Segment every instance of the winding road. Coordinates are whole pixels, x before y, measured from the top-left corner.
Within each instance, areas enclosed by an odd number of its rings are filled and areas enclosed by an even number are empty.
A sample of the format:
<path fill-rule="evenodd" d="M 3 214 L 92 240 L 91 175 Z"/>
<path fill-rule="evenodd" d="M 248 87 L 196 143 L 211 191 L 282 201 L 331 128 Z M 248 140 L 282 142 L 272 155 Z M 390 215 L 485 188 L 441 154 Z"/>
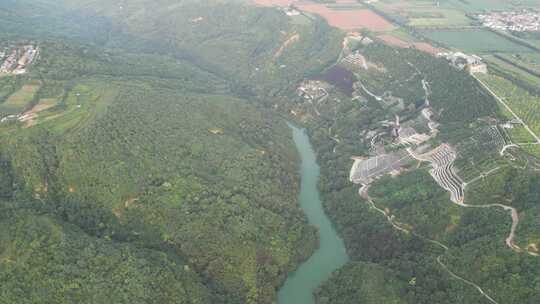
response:
<path fill-rule="evenodd" d="M 368 195 L 369 185 L 363 185 L 359 191 L 360 196 L 366 200 L 370 206 L 372 208 L 385 216 L 387 220 L 395 229 L 408 234 L 411 234 L 423 240 L 436 245 L 441 248 L 446 252 L 449 250 L 449 247 L 445 245 L 438 241 L 427 238 L 416 233 L 408 229 L 402 227 L 394 221 L 394 216 L 389 215 L 383 210 L 375 206 L 373 199 Z M 447 265 L 442 262 L 443 255 L 439 255 L 436 260 L 438 264 L 454 278 L 473 287 L 483 296 L 490 302 L 496 304 L 500 304 L 486 293 L 479 285 L 464 278 L 459 276 L 450 270 Z"/>
<path fill-rule="evenodd" d="M 501 208 L 506 211 L 510 211 L 512 220 L 511 230 L 508 236 L 505 241 L 508 247 L 513 250 L 517 252 L 522 252 L 521 248 L 515 244 L 515 232 L 519 223 L 519 218 L 517 210 L 513 207 L 501 204 L 471 205 L 464 203 L 464 197 L 460 200 L 453 199 L 452 202 L 459 206 L 469 208 Z M 422 155 L 417 155 L 412 149 L 408 148 L 407 151 L 414 158 L 420 161 L 424 161 L 429 162 L 433 165 L 433 161 L 429 158 Z M 462 183 L 462 190 L 464 196 L 465 194 L 465 189 L 467 185 L 475 181 L 479 178 L 484 177 L 500 169 L 499 167 L 496 168 L 482 174 L 468 183 Z"/>

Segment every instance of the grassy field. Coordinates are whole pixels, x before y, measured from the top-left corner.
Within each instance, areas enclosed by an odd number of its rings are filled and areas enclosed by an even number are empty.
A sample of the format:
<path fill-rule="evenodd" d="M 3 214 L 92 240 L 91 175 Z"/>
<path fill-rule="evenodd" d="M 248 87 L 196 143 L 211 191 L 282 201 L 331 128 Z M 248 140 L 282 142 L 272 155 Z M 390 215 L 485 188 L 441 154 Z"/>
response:
<path fill-rule="evenodd" d="M 527 91 L 515 85 L 511 82 L 501 77 L 493 75 L 484 75 L 479 77 L 491 90 L 506 102 L 511 108 L 537 135 L 540 134 L 540 97 L 529 94 Z"/>
<path fill-rule="evenodd" d="M 540 145 L 525 145 L 521 148 L 532 155 L 539 157 L 540 157 Z"/>
<path fill-rule="evenodd" d="M 511 74 L 514 77 L 523 81 L 532 86 L 540 87 L 540 77 L 536 76 L 521 68 L 517 66 L 511 64 L 494 56 L 490 55 L 487 55 L 483 58 L 492 66 L 496 66 L 493 68 L 501 69 L 506 72 Z M 521 66 L 525 66 L 524 64 L 518 61 L 510 60 Z M 511 57 L 503 53 L 504 58 L 509 58 Z M 531 68 L 528 65 L 527 68 Z"/>
<path fill-rule="evenodd" d="M 405 30 L 401 28 L 399 28 L 397 29 L 387 33 L 389 35 L 391 35 L 407 42 L 416 42 L 419 40 L 413 36 L 408 32 Z"/>
<path fill-rule="evenodd" d="M 5 102 L 0 105 L 0 112 L 11 114 L 19 113 L 25 110 L 29 105 L 33 101 L 34 97 L 39 90 L 41 86 L 39 82 L 34 82 L 24 86 L 16 92 L 9 96 Z"/>
<path fill-rule="evenodd" d="M 70 91 L 65 100 L 60 103 L 62 109 L 47 116 L 40 119 L 40 122 L 49 123 L 48 128 L 58 134 L 62 134 L 69 130 L 72 131 L 78 129 L 87 122 L 95 120 L 102 113 L 115 97 L 117 93 L 117 88 L 113 85 L 107 84 L 100 81 L 83 81 L 78 84 Z"/>
<path fill-rule="evenodd" d="M 425 28 L 436 27 L 455 27 L 466 26 L 470 25 L 471 20 L 463 13 L 459 11 L 450 9 L 430 8 L 416 8 L 408 14 L 409 21 L 408 25 L 415 27 Z"/>
<path fill-rule="evenodd" d="M 515 64 L 520 67 L 527 69 L 540 75 L 540 53 L 520 53 L 518 54 L 497 54 L 498 56 L 503 57 L 505 61 L 509 61 Z"/>
<path fill-rule="evenodd" d="M 471 0 L 467 1 L 455 0 L 448 0 L 444 1 L 440 1 L 443 7 L 450 7 L 459 9 L 465 12 L 470 13 L 480 12 L 488 9 L 495 10 L 513 9 L 512 1 L 500 0 Z"/>
<path fill-rule="evenodd" d="M 487 30 L 426 30 L 421 32 L 428 38 L 452 48 L 461 50 L 466 52 L 479 53 L 501 52 L 506 53 L 529 53 L 534 51 L 524 46 L 519 45 L 492 32 Z"/>
<path fill-rule="evenodd" d="M 447 7 L 436 7 L 435 2 L 417 1 L 380 1 L 373 4 L 376 7 L 385 13 L 402 22 L 414 27 L 418 27 L 422 28 L 427 27 L 458 27 L 470 25 L 471 21 L 464 12 L 449 6 Z"/>

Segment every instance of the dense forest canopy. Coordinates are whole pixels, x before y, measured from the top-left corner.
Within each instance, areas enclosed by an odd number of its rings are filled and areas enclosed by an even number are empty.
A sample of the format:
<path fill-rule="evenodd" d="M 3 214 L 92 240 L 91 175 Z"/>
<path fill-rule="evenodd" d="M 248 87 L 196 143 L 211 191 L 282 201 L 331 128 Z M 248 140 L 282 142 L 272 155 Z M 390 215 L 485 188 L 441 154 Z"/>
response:
<path fill-rule="evenodd" d="M 415 126 L 427 93 L 422 81 L 429 83 L 431 104 L 441 128 L 435 143 L 447 142 L 458 147 L 457 167 L 460 174 L 480 174 L 484 167 L 499 167 L 497 172 L 470 186 L 466 202 L 477 206 L 489 202 L 508 205 L 521 210 L 516 242 L 522 249 L 540 242 L 540 174 L 530 167 L 534 156 L 522 152 L 513 159 L 503 157 L 489 144 L 480 144 L 492 120 L 502 120 L 503 114 L 495 99 L 467 72 L 454 69 L 446 61 L 412 49 L 398 49 L 376 42 L 356 48 L 376 68 L 365 71 L 335 64 L 342 51 L 344 34 L 314 15 L 304 23 L 293 22 L 280 10 L 249 5 L 242 1 L 149 0 L 125 1 L 85 0 L 10 0 L 0 2 L 1 45 L 36 44 L 41 54 L 26 74 L 0 78 L 0 118 L 11 113 L 6 100 L 21 96 L 20 112 L 42 109 L 31 121 L 0 123 L 0 293 L 5 303 L 275 303 L 276 291 L 288 275 L 317 248 L 317 235 L 297 203 L 299 161 L 286 120 L 307 128 L 321 168 L 319 186 L 326 211 L 343 239 L 351 260 L 316 291 L 317 303 L 490 303 L 472 286 L 451 276 L 441 265 L 479 285 L 499 303 L 536 303 L 540 302 L 539 258 L 510 250 L 503 243 L 511 224 L 507 211 L 484 208 L 461 208 L 450 203 L 448 193 L 434 182 L 425 163 L 410 162 L 399 175 L 380 178 L 369 189 L 374 201 L 414 233 L 401 233 L 375 211 L 348 180 L 353 156 L 372 157 L 373 149 L 365 134 L 387 130 L 381 124 L 400 115 L 405 123 Z M 295 88 L 309 80 L 328 80 L 338 70 L 347 82 L 328 84 L 328 98 L 317 104 L 296 95 Z M 357 80 L 378 95 L 388 94 L 404 103 L 388 105 L 365 93 L 356 96 L 351 84 Z M 432 241 L 446 244 L 446 251 Z M 384 149 L 398 149 L 389 143 Z"/>

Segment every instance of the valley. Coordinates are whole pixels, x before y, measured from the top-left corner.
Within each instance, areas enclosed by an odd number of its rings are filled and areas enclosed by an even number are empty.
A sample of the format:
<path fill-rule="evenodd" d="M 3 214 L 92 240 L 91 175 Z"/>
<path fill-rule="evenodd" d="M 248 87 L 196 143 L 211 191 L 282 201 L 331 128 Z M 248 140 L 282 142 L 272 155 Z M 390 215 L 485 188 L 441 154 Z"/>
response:
<path fill-rule="evenodd" d="M 183 0 L 179 1 L 25 0 L 0 3 L 1 44 L 27 51 L 23 67 L 12 64 L 0 77 L 0 270 L 0 292 L 8 303 L 273 303 L 336 304 L 359 303 L 520 303 L 531 304 L 539 302 L 540 172 L 534 39 L 480 29 L 470 16 L 484 6 L 447 0 L 439 6 L 419 1 L 265 1 Z M 505 11 L 527 4 L 498 3 Z"/>

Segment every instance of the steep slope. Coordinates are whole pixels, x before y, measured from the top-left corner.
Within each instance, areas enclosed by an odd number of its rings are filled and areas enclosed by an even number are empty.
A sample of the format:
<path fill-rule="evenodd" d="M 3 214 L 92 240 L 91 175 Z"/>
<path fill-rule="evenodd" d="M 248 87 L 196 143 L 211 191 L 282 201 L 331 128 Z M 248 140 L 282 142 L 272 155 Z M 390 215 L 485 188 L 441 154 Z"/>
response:
<path fill-rule="evenodd" d="M 59 303 L 63 302 L 122 303 L 142 302 L 147 303 L 214 303 L 211 292 L 202 284 L 201 278 L 180 259 L 172 259 L 162 252 L 137 247 L 132 245 L 89 236 L 76 226 L 64 223 L 53 217 L 26 209 L 12 208 L 5 202 L 0 204 L 2 211 L 0 222 L 0 272 L 2 303 Z"/>
<path fill-rule="evenodd" d="M 241 6 L 248 15 L 255 14 L 254 20 L 228 19 L 234 28 L 228 30 L 241 37 L 246 26 L 256 24 L 258 18 L 270 18 L 253 30 L 260 38 L 247 37 L 234 43 L 225 36 L 217 40 L 221 44 L 233 43 L 230 49 L 224 48 L 228 60 L 212 61 L 212 55 L 201 53 L 201 57 L 184 56 L 184 49 L 166 54 L 171 49 L 161 49 L 156 54 L 134 42 L 121 49 L 105 48 L 99 44 L 74 46 L 74 40 L 40 38 L 41 56 L 29 74 L 18 78 L 17 89 L 25 83 L 40 79 L 41 86 L 36 95 L 36 103 L 54 100 L 55 106 L 40 113 L 33 124 L 15 123 L 1 125 L 2 193 L 17 202 L 35 200 L 43 202 L 40 209 L 80 228 L 91 236 L 165 251 L 182 258 L 203 280 L 205 285 L 223 302 L 269 303 L 288 272 L 311 253 L 316 243 L 315 231 L 308 226 L 296 202 L 298 179 L 296 172 L 296 155 L 287 126 L 282 120 L 253 105 L 259 97 L 249 97 L 241 84 L 246 78 L 229 76 L 246 68 L 234 66 L 232 48 L 244 53 L 244 41 L 253 41 L 253 46 L 263 40 L 270 42 L 270 49 L 279 49 L 281 33 L 260 31 L 273 20 L 281 20 L 279 24 L 292 26 L 273 11 Z M 105 44 L 117 47 L 130 35 L 142 35 L 130 31 L 113 37 Z M 36 37 L 33 28 L 20 28 L 18 38 Z M 195 33 L 199 35 L 217 30 L 222 24 L 218 23 Z M 308 71 L 295 68 L 291 77 L 299 78 Z M 62 25 L 69 12 L 61 11 L 48 16 L 63 15 L 58 24 Z M 275 87 L 270 81 L 259 84 L 266 92 Z M 313 33 L 305 39 L 308 46 L 318 42 Z M 48 11 L 45 6 L 32 8 L 38 13 Z M 312 60 L 319 60 L 325 53 L 315 52 Z M 70 39 L 84 40 L 86 36 L 71 36 L 66 32 Z M 227 8 L 208 8 L 216 14 Z M 301 45 L 296 54 L 305 52 L 306 45 Z M 30 7 L 21 12 L 36 13 Z M 202 48 L 216 51 L 217 46 Z M 195 6 L 199 13 L 207 9 Z M 252 54 L 240 53 L 244 58 Z M 97 20 L 90 15 L 87 20 Z"/>

